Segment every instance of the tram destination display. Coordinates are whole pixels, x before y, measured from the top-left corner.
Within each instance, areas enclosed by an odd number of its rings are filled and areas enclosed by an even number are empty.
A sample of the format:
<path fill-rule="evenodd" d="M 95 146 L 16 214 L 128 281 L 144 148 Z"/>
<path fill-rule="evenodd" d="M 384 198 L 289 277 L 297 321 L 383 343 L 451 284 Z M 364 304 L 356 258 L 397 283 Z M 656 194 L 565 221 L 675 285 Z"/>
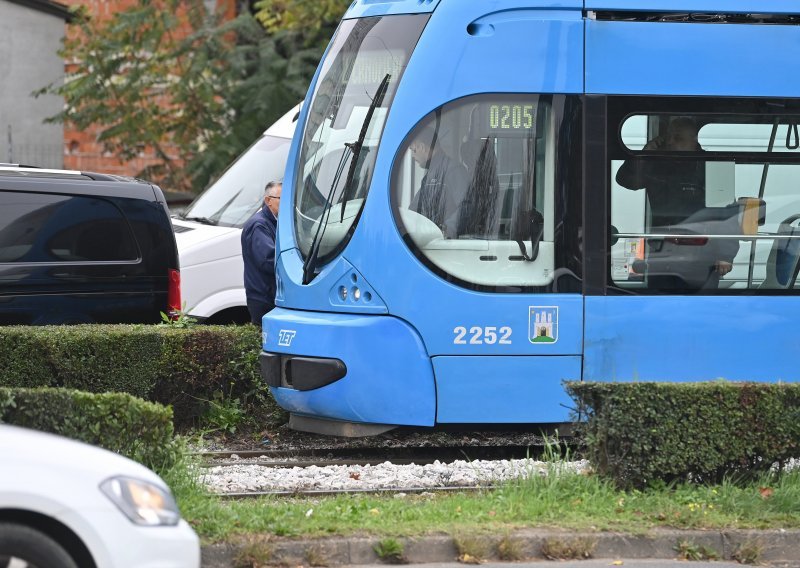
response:
<path fill-rule="evenodd" d="M 536 125 L 536 105 L 532 103 L 506 102 L 492 102 L 483 104 L 483 124 L 490 134 L 501 136 L 530 136 Z"/>

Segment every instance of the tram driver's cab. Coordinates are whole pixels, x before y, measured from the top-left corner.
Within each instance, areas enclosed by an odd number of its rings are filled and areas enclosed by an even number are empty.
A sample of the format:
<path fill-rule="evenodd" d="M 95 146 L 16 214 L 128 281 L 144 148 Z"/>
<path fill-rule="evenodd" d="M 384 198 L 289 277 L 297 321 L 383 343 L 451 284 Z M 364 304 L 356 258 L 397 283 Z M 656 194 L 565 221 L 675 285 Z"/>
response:
<path fill-rule="evenodd" d="M 477 95 L 452 102 L 425 117 L 410 133 L 400 149 L 392 180 L 392 193 L 395 215 L 405 239 L 418 258 L 441 276 L 468 286 L 487 287 L 547 286 L 552 284 L 555 261 L 555 185 L 557 122 L 554 118 L 551 97 L 532 95 Z M 422 147 L 431 147 L 426 163 L 413 153 L 418 140 L 426 140 Z"/>

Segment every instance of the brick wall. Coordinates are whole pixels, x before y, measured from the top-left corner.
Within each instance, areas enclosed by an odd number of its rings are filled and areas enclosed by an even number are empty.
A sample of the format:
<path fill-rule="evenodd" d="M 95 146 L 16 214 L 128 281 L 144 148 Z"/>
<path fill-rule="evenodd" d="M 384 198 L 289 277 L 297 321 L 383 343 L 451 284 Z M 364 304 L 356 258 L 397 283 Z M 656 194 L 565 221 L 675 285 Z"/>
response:
<path fill-rule="evenodd" d="M 147 148 L 133 160 L 123 161 L 117 156 L 105 151 L 102 143 L 97 141 L 99 129 L 76 130 L 73 125 L 65 124 L 64 131 L 64 168 L 85 171 L 95 171 L 120 175 L 135 176 L 145 168 L 159 162 L 151 148 Z M 94 17 L 102 19 L 109 18 L 115 13 L 136 4 L 136 0 L 59 0 L 64 4 L 72 6 L 84 5 Z M 215 7 L 223 9 L 226 17 L 235 18 L 237 8 L 235 0 L 203 0 L 209 10 Z M 167 145 L 166 149 L 171 158 L 181 164 L 181 159 L 175 147 Z M 70 63 L 65 61 L 65 73 L 70 71 Z M 69 33 L 76 33 L 73 28 Z M 162 189 L 179 189 L 165 187 Z"/>

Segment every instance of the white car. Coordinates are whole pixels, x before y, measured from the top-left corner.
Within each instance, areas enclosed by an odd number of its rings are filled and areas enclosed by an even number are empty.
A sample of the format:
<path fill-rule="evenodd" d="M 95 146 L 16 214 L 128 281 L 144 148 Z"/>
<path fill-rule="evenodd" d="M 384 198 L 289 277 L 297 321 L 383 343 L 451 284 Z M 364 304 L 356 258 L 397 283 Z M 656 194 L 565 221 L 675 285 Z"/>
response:
<path fill-rule="evenodd" d="M 15 568 L 145 568 L 200 567 L 200 548 L 198 536 L 181 517 L 169 489 L 162 479 L 146 467 L 109 451 L 58 436 L 7 425 L 0 426 L 0 566 Z"/>
<path fill-rule="evenodd" d="M 274 124 L 227 169 L 220 178 L 207 189 L 180 215 L 173 217 L 173 224 L 179 255 L 181 271 L 181 290 L 185 310 L 189 315 L 207 323 L 246 323 L 251 320 L 247 309 L 243 278 L 243 264 L 241 248 L 241 227 L 262 205 L 266 182 L 282 179 L 300 108 L 298 104 Z"/>

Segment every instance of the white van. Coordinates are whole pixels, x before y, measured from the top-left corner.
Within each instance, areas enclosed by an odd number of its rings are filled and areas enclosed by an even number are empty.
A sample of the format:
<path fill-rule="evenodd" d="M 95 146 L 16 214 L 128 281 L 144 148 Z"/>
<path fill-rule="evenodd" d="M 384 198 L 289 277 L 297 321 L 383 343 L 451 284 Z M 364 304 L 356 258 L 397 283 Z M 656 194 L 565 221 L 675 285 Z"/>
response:
<path fill-rule="evenodd" d="M 172 218 L 180 258 L 182 295 L 188 314 L 206 323 L 246 323 L 250 321 L 243 282 L 243 265 L 241 249 L 241 227 L 263 203 L 264 188 L 267 182 L 282 179 L 291 142 L 300 108 L 299 104 L 277 121 L 224 172 L 222 176 L 193 201 L 181 215 Z"/>

